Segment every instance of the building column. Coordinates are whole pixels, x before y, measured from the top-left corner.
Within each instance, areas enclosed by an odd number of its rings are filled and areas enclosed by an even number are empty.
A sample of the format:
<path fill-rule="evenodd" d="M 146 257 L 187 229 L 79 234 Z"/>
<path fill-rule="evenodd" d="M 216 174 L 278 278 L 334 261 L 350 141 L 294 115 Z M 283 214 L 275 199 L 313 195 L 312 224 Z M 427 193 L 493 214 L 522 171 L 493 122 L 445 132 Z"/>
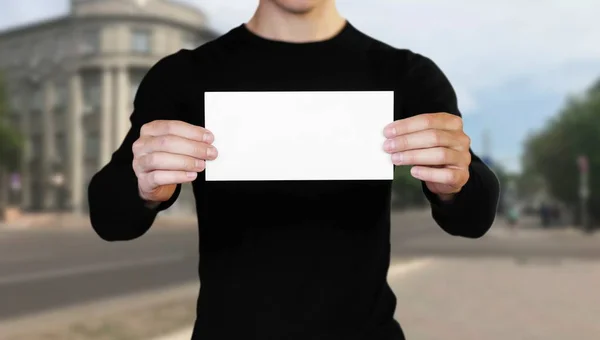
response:
<path fill-rule="evenodd" d="M 114 113 L 113 112 L 113 101 L 112 97 L 113 87 L 112 74 L 110 68 L 104 68 L 102 72 L 102 79 L 101 83 L 102 99 L 100 113 L 100 132 L 99 137 L 100 149 L 100 153 L 98 169 L 104 167 L 109 161 L 114 150 L 112 140 L 113 130 L 113 126 L 112 122 Z"/>
<path fill-rule="evenodd" d="M 48 81 L 42 84 L 43 88 L 43 96 L 44 100 L 42 110 L 42 139 L 43 143 L 42 148 L 42 174 L 43 200 L 42 202 L 44 210 L 52 210 L 55 206 L 56 200 L 55 193 L 55 189 L 51 180 L 55 170 L 54 168 L 55 164 L 53 143 L 55 138 L 54 123 L 52 115 L 53 92 L 53 88 L 51 83 Z"/>
<path fill-rule="evenodd" d="M 131 99 L 130 88 L 130 82 L 128 70 L 125 65 L 121 65 L 116 69 L 115 84 L 115 100 L 114 121 L 115 133 L 114 137 L 115 144 L 115 148 L 119 147 L 123 141 L 130 127 L 129 117 L 130 119 L 130 103 Z"/>
<path fill-rule="evenodd" d="M 69 191 L 69 204 L 73 212 L 80 213 L 83 211 L 84 193 L 87 190 L 83 175 L 84 166 L 83 162 L 84 156 L 84 144 L 82 119 L 83 107 L 82 82 L 80 74 L 76 71 L 71 76 L 69 82 L 69 101 L 67 117 L 67 130 L 66 137 L 69 150 L 67 158 L 68 162 L 66 180 L 66 184 Z"/>

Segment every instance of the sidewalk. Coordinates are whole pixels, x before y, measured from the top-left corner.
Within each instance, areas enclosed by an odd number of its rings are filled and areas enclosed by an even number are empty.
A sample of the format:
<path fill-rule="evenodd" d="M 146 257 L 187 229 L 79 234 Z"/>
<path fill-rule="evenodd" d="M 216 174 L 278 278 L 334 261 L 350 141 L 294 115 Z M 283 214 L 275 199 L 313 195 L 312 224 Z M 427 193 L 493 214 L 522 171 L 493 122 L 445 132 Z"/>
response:
<path fill-rule="evenodd" d="M 493 237 L 509 238 L 528 239 L 536 238 L 559 239 L 582 239 L 600 241 L 600 232 L 586 233 L 578 227 L 569 225 L 563 226 L 555 226 L 548 228 L 542 228 L 537 219 L 533 218 L 524 219 L 514 226 L 509 226 L 505 219 L 501 217 L 497 217 L 492 228 L 490 230 L 486 236 Z"/>
<path fill-rule="evenodd" d="M 193 327 L 189 327 L 173 333 L 165 335 L 155 339 L 153 340 L 190 340 L 193 332 Z"/>
<path fill-rule="evenodd" d="M 396 319 L 401 323 L 408 340 L 473 339 L 500 340 L 562 340 L 566 339 L 589 340 L 600 340 L 600 304 L 596 297 L 600 278 L 600 262 L 578 262 L 574 261 L 554 262 L 531 262 L 524 264 L 502 259 L 456 259 L 436 258 L 404 265 L 392 271 L 388 280 L 397 297 Z M 192 328 L 185 328 L 178 332 L 160 337 L 154 340 L 189 340 Z"/>
<path fill-rule="evenodd" d="M 600 302 L 597 298 L 600 279 L 600 262 L 577 262 L 573 261 L 553 262 L 532 262 L 520 264 L 510 260 L 496 259 L 439 259 L 422 271 L 400 282 L 391 283 L 399 301 L 395 316 L 402 324 L 408 339 L 427 340 L 451 339 L 522 340 L 561 340 L 565 339 L 592 340 L 600 339 Z"/>

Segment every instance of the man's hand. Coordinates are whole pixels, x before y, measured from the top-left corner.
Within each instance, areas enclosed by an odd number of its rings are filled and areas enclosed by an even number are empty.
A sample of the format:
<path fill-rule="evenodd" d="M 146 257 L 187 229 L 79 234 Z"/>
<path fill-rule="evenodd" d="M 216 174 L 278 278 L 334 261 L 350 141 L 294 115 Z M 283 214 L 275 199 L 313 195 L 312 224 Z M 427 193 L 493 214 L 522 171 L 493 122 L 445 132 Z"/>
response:
<path fill-rule="evenodd" d="M 471 160 L 470 149 L 470 138 L 463 132 L 463 120 L 458 116 L 446 113 L 422 114 L 393 122 L 385 128 L 384 134 L 387 139 L 384 145 L 384 150 L 391 154 L 392 160 L 395 165 L 412 165 L 411 173 L 413 177 L 425 182 L 428 189 L 445 201 L 449 200 L 462 189 L 469 179 L 469 167 Z"/>
<path fill-rule="evenodd" d="M 139 139 L 132 146 L 134 157 L 132 165 L 137 177 L 140 197 L 149 202 L 163 202 L 171 198 L 178 184 L 192 181 L 196 179 L 197 173 L 203 171 L 206 165 L 205 161 L 215 159 L 218 151 L 211 145 L 215 137 L 206 129 L 180 121 L 156 120 L 142 126 Z"/>

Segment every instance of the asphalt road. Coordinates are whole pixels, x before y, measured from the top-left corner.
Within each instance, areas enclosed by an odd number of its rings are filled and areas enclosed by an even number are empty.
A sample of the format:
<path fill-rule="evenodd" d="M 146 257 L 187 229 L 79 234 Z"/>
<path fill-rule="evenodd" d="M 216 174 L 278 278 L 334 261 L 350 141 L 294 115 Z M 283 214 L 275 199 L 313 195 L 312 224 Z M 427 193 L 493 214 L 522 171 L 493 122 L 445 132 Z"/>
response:
<path fill-rule="evenodd" d="M 137 240 L 127 242 L 109 243 L 100 239 L 87 227 L 80 231 L 0 231 L 0 320 L 22 316 L 37 312 L 143 291 L 196 280 L 198 259 L 197 250 L 197 232 L 192 228 L 166 231 L 156 228 Z M 515 235 L 506 233 L 500 222 L 487 237 L 477 240 L 462 239 L 447 235 L 437 227 L 427 212 L 415 212 L 395 213 L 392 218 L 392 256 L 401 259 L 423 256 L 510 257 L 519 259 L 577 257 L 600 258 L 600 243 L 597 238 L 571 235 L 567 238 L 561 233 L 524 231 Z"/>
<path fill-rule="evenodd" d="M 151 232 L 136 240 L 128 242 L 110 243 L 103 241 L 90 231 L 80 232 L 0 232 L 0 320 L 22 316 L 36 312 L 103 299 L 195 280 L 197 276 L 198 257 L 197 252 L 197 234 L 192 230 L 175 232 Z"/>

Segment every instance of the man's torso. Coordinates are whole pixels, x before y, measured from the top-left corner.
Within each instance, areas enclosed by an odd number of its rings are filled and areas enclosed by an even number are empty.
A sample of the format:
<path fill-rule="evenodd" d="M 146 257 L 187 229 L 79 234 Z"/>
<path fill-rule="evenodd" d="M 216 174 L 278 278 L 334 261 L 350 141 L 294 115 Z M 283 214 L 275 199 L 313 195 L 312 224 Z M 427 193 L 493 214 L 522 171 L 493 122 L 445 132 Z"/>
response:
<path fill-rule="evenodd" d="M 197 205 L 200 233 L 200 269 L 201 287 L 195 336 L 199 339 L 227 339 L 238 337 L 265 339 L 402 339 L 401 332 L 394 320 L 395 298 L 386 281 L 390 252 L 389 231 L 391 181 L 306 181 L 206 182 L 203 172 L 193 184 Z M 190 63 L 189 83 L 182 97 L 183 120 L 204 127 L 204 92 L 214 91 L 395 91 L 395 118 L 402 118 L 400 82 L 406 68 L 402 63 L 408 51 L 396 50 L 348 28 L 334 41 L 321 44 L 295 45 L 271 42 L 251 37 L 240 26 L 224 36 L 193 51 L 180 52 Z M 347 160 L 347 167 L 362 166 L 360 156 Z M 257 153 L 257 161 L 268 156 Z M 305 163 L 311 159 L 297 159 Z"/>

